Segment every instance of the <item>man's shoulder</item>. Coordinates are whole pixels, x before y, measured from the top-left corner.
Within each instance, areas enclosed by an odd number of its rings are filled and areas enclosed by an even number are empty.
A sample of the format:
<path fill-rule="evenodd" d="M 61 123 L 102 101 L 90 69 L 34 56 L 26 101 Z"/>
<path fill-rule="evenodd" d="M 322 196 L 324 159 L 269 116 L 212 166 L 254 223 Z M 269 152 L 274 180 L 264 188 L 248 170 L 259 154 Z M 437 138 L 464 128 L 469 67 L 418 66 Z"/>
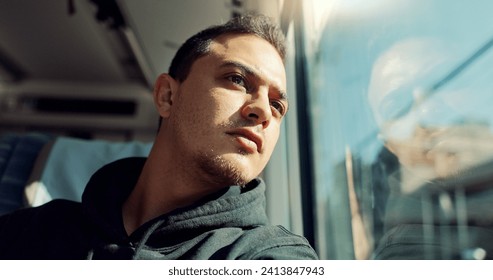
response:
<path fill-rule="evenodd" d="M 284 259 L 303 260 L 318 259 L 318 256 L 307 240 L 307 239 L 300 235 L 294 234 L 282 226 L 264 225 L 244 230 L 242 236 L 236 240 L 234 247 L 237 247 L 243 251 L 239 259 Z"/>
<path fill-rule="evenodd" d="M 84 225 L 80 203 L 66 200 L 54 200 L 37 207 L 21 209 L 10 213 L 0 217 L 0 259 L 43 259 L 60 258 L 60 256 L 70 256 L 67 258 L 80 258 L 80 256 L 59 253 L 62 249 L 76 251 L 80 246 L 74 245 L 76 241 L 80 243 L 83 239 L 79 238 L 85 228 Z"/>
<path fill-rule="evenodd" d="M 284 259 L 314 259 L 318 258 L 315 252 L 305 237 L 293 233 L 282 226 L 279 225 L 275 226 L 267 226 L 261 227 L 259 228 L 266 233 L 264 245 L 259 247 L 257 254 L 258 257 L 264 258 L 273 253 L 280 254 L 279 257 L 284 256 Z"/>
<path fill-rule="evenodd" d="M 22 209 L 0 216 L 0 232 L 3 232 L 8 227 L 14 227 L 21 224 L 23 227 L 45 226 L 50 223 L 58 223 L 65 217 L 69 217 L 73 218 L 76 215 L 81 213 L 81 207 L 79 202 L 60 199 L 57 199 L 36 207 Z"/>

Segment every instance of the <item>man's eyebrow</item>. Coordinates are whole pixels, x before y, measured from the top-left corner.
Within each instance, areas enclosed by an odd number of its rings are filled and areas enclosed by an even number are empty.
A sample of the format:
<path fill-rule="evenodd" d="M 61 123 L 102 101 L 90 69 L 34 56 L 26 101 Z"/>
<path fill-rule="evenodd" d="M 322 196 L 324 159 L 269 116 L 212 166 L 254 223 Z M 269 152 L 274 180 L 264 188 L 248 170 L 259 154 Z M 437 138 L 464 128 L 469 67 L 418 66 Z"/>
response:
<path fill-rule="evenodd" d="M 227 60 L 220 66 L 221 68 L 228 67 L 234 67 L 238 68 L 244 73 L 250 76 L 252 76 L 260 80 L 262 79 L 260 73 L 254 69 L 244 64 L 237 61 L 233 61 Z M 286 92 L 282 90 L 281 89 L 278 85 L 274 84 L 273 86 L 279 94 L 279 98 L 283 100 L 288 100 L 288 96 Z"/>

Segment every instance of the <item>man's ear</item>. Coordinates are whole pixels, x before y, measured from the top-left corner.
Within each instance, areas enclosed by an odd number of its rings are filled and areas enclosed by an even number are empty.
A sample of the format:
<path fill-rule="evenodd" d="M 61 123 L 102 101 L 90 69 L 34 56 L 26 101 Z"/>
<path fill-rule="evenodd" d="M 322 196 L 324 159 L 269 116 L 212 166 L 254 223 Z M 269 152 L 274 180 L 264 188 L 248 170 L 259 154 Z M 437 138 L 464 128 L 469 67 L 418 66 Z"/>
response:
<path fill-rule="evenodd" d="M 171 108 L 172 107 L 178 85 L 177 81 L 167 74 L 163 72 L 156 80 L 154 90 L 153 92 L 154 102 L 160 116 L 165 118 L 169 117 Z"/>

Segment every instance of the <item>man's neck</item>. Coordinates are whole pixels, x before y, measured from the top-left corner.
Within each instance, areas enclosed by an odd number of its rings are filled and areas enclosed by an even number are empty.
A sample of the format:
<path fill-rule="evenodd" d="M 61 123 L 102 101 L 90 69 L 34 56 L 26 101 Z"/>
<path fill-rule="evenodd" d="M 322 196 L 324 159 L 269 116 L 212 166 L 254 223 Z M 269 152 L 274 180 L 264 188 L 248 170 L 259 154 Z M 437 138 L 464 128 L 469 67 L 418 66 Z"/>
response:
<path fill-rule="evenodd" d="M 125 202 L 122 207 L 122 215 L 125 229 L 128 235 L 132 233 L 143 224 L 157 217 L 168 213 L 176 209 L 190 205 L 200 200 L 204 197 L 217 191 L 219 188 L 199 179 L 201 177 L 190 173 L 192 169 L 179 168 L 175 163 L 166 165 L 161 156 L 155 156 L 152 152 L 145 164 L 135 187 Z"/>

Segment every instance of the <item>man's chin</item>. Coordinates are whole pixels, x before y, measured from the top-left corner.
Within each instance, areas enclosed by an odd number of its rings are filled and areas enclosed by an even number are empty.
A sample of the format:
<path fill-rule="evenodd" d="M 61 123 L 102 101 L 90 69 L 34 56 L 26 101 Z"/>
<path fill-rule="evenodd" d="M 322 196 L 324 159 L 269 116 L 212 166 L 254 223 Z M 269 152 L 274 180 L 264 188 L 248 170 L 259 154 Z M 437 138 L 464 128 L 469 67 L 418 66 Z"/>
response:
<path fill-rule="evenodd" d="M 223 185 L 244 185 L 246 184 L 258 176 L 258 174 L 253 174 L 249 169 L 245 158 L 239 158 L 238 155 L 217 155 L 215 156 L 204 156 L 200 157 L 199 162 L 200 166 L 204 171 L 208 173 L 209 177 L 217 183 Z"/>

